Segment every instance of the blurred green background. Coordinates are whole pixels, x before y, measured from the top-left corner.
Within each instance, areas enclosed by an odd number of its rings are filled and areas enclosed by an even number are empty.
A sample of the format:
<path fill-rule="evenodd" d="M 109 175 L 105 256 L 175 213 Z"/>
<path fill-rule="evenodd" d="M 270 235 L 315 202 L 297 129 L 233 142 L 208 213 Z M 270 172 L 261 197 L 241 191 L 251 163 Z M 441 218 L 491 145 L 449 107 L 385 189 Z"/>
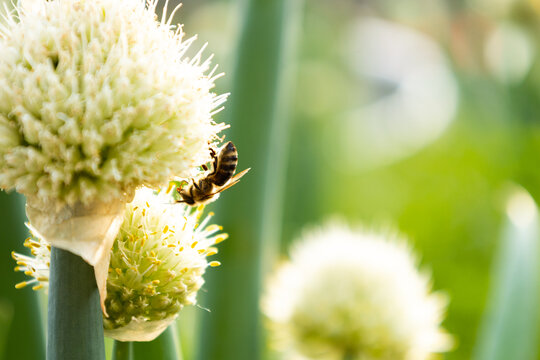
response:
<path fill-rule="evenodd" d="M 351 221 L 378 227 L 393 226 L 408 236 L 421 258 L 421 265 L 432 272 L 434 288 L 446 292 L 451 299 L 444 326 L 456 337 L 457 348 L 442 357 L 453 360 L 472 358 L 488 298 L 492 268 L 505 220 L 505 198 L 512 183 L 525 187 L 536 199 L 540 199 L 540 123 L 539 119 L 540 67 L 537 44 L 540 37 L 540 2 L 521 0 L 421 0 L 333 1 L 305 0 L 297 52 L 298 57 L 295 92 L 293 96 L 282 235 L 282 252 L 306 225 L 319 223 L 331 216 L 339 215 Z M 238 3 L 227 1 L 185 1 L 186 28 L 199 34 L 201 40 L 208 41 L 222 70 L 229 74 L 234 58 L 234 45 L 242 15 Z M 228 76 L 217 84 L 224 91 L 229 91 Z M 242 149 L 239 149 L 241 168 L 259 165 L 242 163 Z"/>
<path fill-rule="evenodd" d="M 295 56 L 294 89 L 291 93 L 287 148 L 287 167 L 283 197 L 281 248 L 283 252 L 304 227 L 337 215 L 356 223 L 377 227 L 392 226 L 408 236 L 420 258 L 422 266 L 432 273 L 434 288 L 449 294 L 450 302 L 444 326 L 457 340 L 457 349 L 441 357 L 450 360 L 464 360 L 472 357 L 488 299 L 492 270 L 505 221 L 505 199 L 511 184 L 521 184 L 538 202 L 540 194 L 540 64 L 537 44 L 540 38 L 540 1 L 536 0 L 306 0 L 303 5 Z M 218 81 L 218 92 L 231 92 L 237 40 L 244 15 L 243 1 L 186 0 L 177 21 L 184 23 L 187 34 L 199 34 L 198 44 L 209 43 L 208 48 L 227 75 Z M 2 248 L 2 278 L 0 296 L 0 324 L 7 324 L 14 331 L 19 309 L 14 307 L 13 282 L 24 280 L 23 274 L 13 275 L 9 249 Z M 208 313 L 203 309 L 196 307 L 182 311 L 179 322 L 185 359 L 193 359 L 200 325 L 198 319 Z M 0 355 L 4 345 L 24 347 L 28 339 L 5 341 L 0 330 Z M 240 168 L 261 168 L 263 164 L 246 163 L 239 148 Z M 231 188 L 221 198 L 234 198 L 239 190 Z M 228 120 L 226 110 L 218 115 L 217 122 Z M 524 358 L 513 358 L 508 360 L 540 359 L 537 354 Z M 219 246 L 226 247 L 236 239 L 232 238 Z M 218 330 L 225 332 L 235 331 L 234 326 Z M 530 322 L 540 322 L 536 311 Z M 16 226 L 12 221 L 3 228 Z M 30 294 L 29 288 L 18 291 Z M 211 310 L 213 304 L 203 303 Z"/>

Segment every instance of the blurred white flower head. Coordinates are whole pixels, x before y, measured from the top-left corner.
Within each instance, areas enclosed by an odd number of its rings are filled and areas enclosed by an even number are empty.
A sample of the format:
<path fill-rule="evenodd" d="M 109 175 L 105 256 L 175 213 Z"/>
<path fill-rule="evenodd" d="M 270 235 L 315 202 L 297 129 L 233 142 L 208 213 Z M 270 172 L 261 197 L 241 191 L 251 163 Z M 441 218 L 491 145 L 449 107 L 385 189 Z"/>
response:
<path fill-rule="evenodd" d="M 446 305 L 445 297 L 430 292 L 431 287 L 429 277 L 417 271 L 416 260 L 403 240 L 396 236 L 386 236 L 357 229 L 353 230 L 337 222 L 305 233 L 291 250 L 290 259 L 281 266 L 269 281 L 262 303 L 262 309 L 267 318 L 271 337 L 276 347 L 286 354 L 285 358 L 298 359 L 303 358 L 333 360 L 353 359 L 362 360 L 419 360 L 428 359 L 435 353 L 450 350 L 452 343 L 451 338 L 440 327 Z"/>
<path fill-rule="evenodd" d="M 179 311 L 186 305 L 196 304 L 196 294 L 204 282 L 203 275 L 207 267 L 221 265 L 216 261 L 208 261 L 207 257 L 218 253 L 214 245 L 226 239 L 227 235 L 220 232 L 221 227 L 214 225 L 208 225 L 211 214 L 201 220 L 203 206 L 196 209 L 185 205 L 168 203 L 169 197 L 154 195 L 150 189 L 142 189 L 137 191 L 134 201 L 126 205 L 125 218 L 112 248 L 107 280 L 107 297 L 105 301 L 105 308 L 108 316 L 104 318 L 105 335 L 121 341 L 149 341 L 158 336 L 176 317 Z M 26 240 L 26 245 L 32 249 L 33 257 L 13 253 L 19 267 L 15 270 L 23 271 L 35 279 L 17 284 L 18 288 L 35 283 L 35 290 L 48 285 L 50 251 L 45 239 L 37 238 Z"/>
<path fill-rule="evenodd" d="M 357 82 L 365 85 L 369 97 L 362 105 L 343 114 L 340 136 L 340 157 L 348 166 L 338 166 L 350 169 L 372 168 L 398 161 L 414 154 L 440 137 L 447 129 L 455 117 L 459 100 L 459 91 L 456 80 L 443 49 L 429 36 L 408 26 L 375 18 L 361 17 L 349 27 L 346 55 L 351 70 L 357 74 Z"/>
<path fill-rule="evenodd" d="M 161 22 L 156 21 L 155 9 L 158 0 L 63 0 L 47 1 L 21 0 L 0 30 L 0 169 L 0 187 L 7 190 L 13 189 L 27 196 L 32 202 L 74 205 L 78 203 L 87 204 L 96 200 L 109 201 L 123 198 L 141 185 L 157 187 L 173 176 L 190 177 L 195 167 L 210 160 L 208 145 L 225 126 L 213 123 L 211 115 L 226 98 L 211 92 L 216 76 L 210 68 L 210 58 L 203 60 L 200 52 L 191 60 L 184 56 L 194 38 L 185 39 L 181 26 L 170 26 L 174 13 L 164 16 Z"/>

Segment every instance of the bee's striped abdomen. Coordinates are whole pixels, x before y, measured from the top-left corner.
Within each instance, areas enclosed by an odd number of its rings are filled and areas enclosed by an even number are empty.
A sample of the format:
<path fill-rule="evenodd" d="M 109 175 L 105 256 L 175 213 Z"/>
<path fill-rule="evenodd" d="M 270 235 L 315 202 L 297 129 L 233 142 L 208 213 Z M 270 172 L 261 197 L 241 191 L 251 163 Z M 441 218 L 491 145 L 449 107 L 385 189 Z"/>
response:
<path fill-rule="evenodd" d="M 238 160 L 238 156 L 236 148 L 232 142 L 228 142 L 222 149 L 218 155 L 217 169 L 213 178 L 213 183 L 218 186 L 223 186 L 231 179 L 235 172 L 237 166 Z"/>

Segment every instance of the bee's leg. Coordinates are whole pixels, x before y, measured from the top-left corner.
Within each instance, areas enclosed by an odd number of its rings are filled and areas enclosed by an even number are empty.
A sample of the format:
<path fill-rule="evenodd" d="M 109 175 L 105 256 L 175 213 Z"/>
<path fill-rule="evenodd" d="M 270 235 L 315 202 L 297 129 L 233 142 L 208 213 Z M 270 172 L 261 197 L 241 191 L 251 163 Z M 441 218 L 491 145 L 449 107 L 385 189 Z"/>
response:
<path fill-rule="evenodd" d="M 208 171 L 208 166 L 207 168 L 206 164 L 202 164 L 201 167 L 202 167 L 204 171 Z"/>
<path fill-rule="evenodd" d="M 181 187 L 177 187 L 175 190 L 177 193 L 182 199 L 183 200 L 176 200 L 176 203 L 185 203 L 187 202 L 185 197 L 185 193 L 183 192 Z"/>
<path fill-rule="evenodd" d="M 195 203 L 193 193 L 193 187 L 191 187 L 190 190 L 190 198 L 192 199 L 193 203 Z"/>
<path fill-rule="evenodd" d="M 214 175 L 217 173 L 218 163 L 218 157 L 214 149 L 212 148 L 210 148 L 210 152 L 213 159 L 213 164 L 212 162 L 213 167 L 212 172 L 208 175 L 210 176 Z"/>
<path fill-rule="evenodd" d="M 193 178 L 192 180 L 193 186 L 198 190 L 200 191 L 200 188 L 197 183 Z M 193 189 L 192 187 L 191 190 Z"/>

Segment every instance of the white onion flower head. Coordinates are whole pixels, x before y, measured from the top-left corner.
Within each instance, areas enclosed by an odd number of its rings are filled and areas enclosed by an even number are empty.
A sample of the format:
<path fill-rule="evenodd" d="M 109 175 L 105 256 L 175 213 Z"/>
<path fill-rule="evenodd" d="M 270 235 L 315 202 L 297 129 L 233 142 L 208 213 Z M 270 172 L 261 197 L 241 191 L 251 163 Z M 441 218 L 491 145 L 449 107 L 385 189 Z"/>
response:
<path fill-rule="evenodd" d="M 220 232 L 221 227 L 208 224 L 212 214 L 201 220 L 203 206 L 195 209 L 182 204 L 171 204 L 166 201 L 171 197 L 154 195 L 151 189 L 142 189 L 137 191 L 134 200 L 126 205 L 124 221 L 113 245 L 107 280 L 107 297 L 105 301 L 106 316 L 104 318 L 105 335 L 121 341 L 149 341 L 154 339 L 177 317 L 178 313 L 184 306 L 196 304 L 196 294 L 204 283 L 203 275 L 207 267 L 220 265 L 219 261 L 208 261 L 207 257 L 217 253 L 216 244 L 226 239 L 227 235 Z M 48 286 L 48 279 L 50 251 L 47 243 L 42 239 L 27 240 L 26 245 L 32 249 L 33 257 L 13 253 L 18 265 L 17 269 L 35 278 L 21 283 L 15 287 L 23 287 L 29 284 L 37 284 L 32 288 L 37 289 Z"/>
<path fill-rule="evenodd" d="M 185 40 L 181 26 L 171 27 L 172 15 L 157 23 L 155 12 L 157 0 L 21 0 L 15 11 L 7 14 L 7 24 L 0 29 L 0 172 L 0 186 L 8 190 L 13 189 L 37 201 L 73 205 L 80 202 L 86 205 L 96 200 L 109 201 L 113 198 L 120 199 L 141 185 L 157 188 L 173 176 L 189 177 L 197 166 L 211 160 L 207 146 L 225 126 L 213 123 L 211 115 L 226 98 L 211 92 L 215 78 L 209 68 L 210 58 L 202 62 L 200 53 L 192 59 L 185 58 L 185 53 L 194 39 Z"/>
<path fill-rule="evenodd" d="M 341 224 L 335 223 L 308 232 L 292 248 L 289 261 L 283 264 L 268 282 L 262 305 L 262 309 L 267 318 L 271 338 L 277 348 L 283 352 L 288 359 L 361 360 L 420 360 L 429 359 L 436 353 L 449 350 L 452 345 L 451 337 L 440 328 L 447 302 L 442 295 L 429 292 L 431 287 L 429 277 L 417 270 L 415 258 L 402 239 L 395 236 L 386 236 L 363 230 L 353 230 Z"/>
<path fill-rule="evenodd" d="M 227 126 L 213 122 L 212 115 L 227 96 L 211 93 L 216 76 L 210 66 L 210 59 L 203 60 L 200 52 L 190 60 L 184 56 L 194 38 L 185 39 L 181 26 L 172 26 L 173 12 L 158 22 L 155 14 L 156 0 L 20 0 L 13 11 L 6 10 L 5 21 L 0 27 L 0 189 L 17 191 L 27 196 L 27 213 L 34 230 L 53 246 L 67 250 L 80 256 L 96 269 L 96 280 L 103 295 L 109 251 L 122 220 L 124 204 L 132 197 L 136 188 L 142 185 L 156 188 L 175 176 L 185 178 L 193 175 L 197 166 L 210 161 L 209 144 L 217 139 L 217 133 Z"/>

